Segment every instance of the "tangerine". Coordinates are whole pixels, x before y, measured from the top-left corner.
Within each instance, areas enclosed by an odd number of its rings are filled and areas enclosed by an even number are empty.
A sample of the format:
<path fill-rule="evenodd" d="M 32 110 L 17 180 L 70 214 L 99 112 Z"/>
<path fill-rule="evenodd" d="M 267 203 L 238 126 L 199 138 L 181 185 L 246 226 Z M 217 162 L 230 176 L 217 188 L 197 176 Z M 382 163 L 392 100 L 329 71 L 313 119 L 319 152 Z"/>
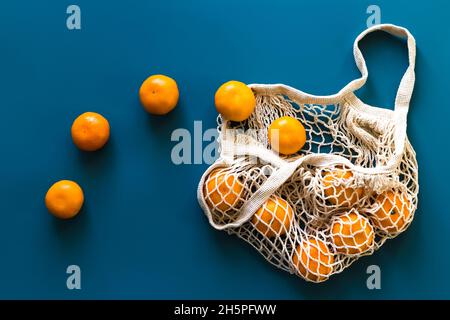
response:
<path fill-rule="evenodd" d="M 304 127 L 298 119 L 289 116 L 285 116 L 277 119 L 273 121 L 269 127 L 268 132 L 268 136 L 269 142 L 273 150 L 285 155 L 290 155 L 298 152 L 304 145 L 306 141 L 306 132 Z"/>
<path fill-rule="evenodd" d="M 228 81 L 220 86 L 215 95 L 215 105 L 217 110 L 225 119 L 233 121 L 244 121 L 249 117 L 255 108 L 256 104 L 256 100 L 252 90 L 244 83 L 237 81 Z"/>
<path fill-rule="evenodd" d="M 175 108 L 178 102 L 179 96 L 178 86 L 175 80 L 167 76 L 158 74 L 159 75 L 153 75 L 147 78 L 142 84 L 139 91 L 140 100 L 145 110 L 151 114 L 160 115 L 165 115 Z"/>
<path fill-rule="evenodd" d="M 296 249 L 292 258 L 292 262 L 300 274 L 306 279 L 315 282 L 320 282 L 326 280 L 333 271 L 334 256 L 330 251 L 326 243 L 322 240 L 310 236 L 308 239 L 303 239 Z"/>
<path fill-rule="evenodd" d="M 82 206 L 84 201 L 84 197 L 83 192 L 80 186 L 75 182 L 68 180 L 62 180 L 53 184 L 49 189 L 46 194 L 45 199 L 45 203 L 50 213 L 51 213 L 56 217 L 63 219 L 68 219 L 73 217 L 78 214 Z"/>
<path fill-rule="evenodd" d="M 223 212 L 226 212 L 237 205 L 242 195 L 244 188 L 237 175 L 233 173 L 229 173 L 220 169 L 214 169 L 209 175 L 206 180 L 204 188 L 205 197 L 208 205 L 211 209 L 216 208 Z"/>
<path fill-rule="evenodd" d="M 364 194 L 364 188 L 361 187 L 355 188 L 345 186 L 345 184 L 353 178 L 353 174 L 350 170 L 346 169 L 334 169 L 333 171 L 327 172 L 323 178 L 324 192 L 327 197 L 327 200 L 334 205 L 340 206 L 351 207 L 355 205 Z"/>
<path fill-rule="evenodd" d="M 334 220 L 331 226 L 331 233 L 336 252 L 348 255 L 352 255 L 364 253 L 372 248 L 374 243 L 374 233 L 373 228 L 368 219 L 361 215 L 355 211 L 350 212 L 340 216 Z"/>
<path fill-rule="evenodd" d="M 277 196 L 271 196 L 264 204 L 255 214 L 252 218 L 251 222 L 259 232 L 269 238 L 275 237 L 276 235 L 281 236 L 285 234 L 289 230 L 291 223 L 293 219 L 293 210 L 287 201 Z"/>
<path fill-rule="evenodd" d="M 75 145 L 80 149 L 84 151 L 93 151 L 97 150 L 101 148 L 106 144 L 109 139 L 110 133 L 110 127 L 108 121 L 101 115 L 97 113 L 93 112 L 85 112 L 76 118 L 72 125 L 71 130 L 72 139 Z"/>
<path fill-rule="evenodd" d="M 383 232 L 390 234 L 395 234 L 403 230 L 409 219 L 411 213 L 410 208 L 410 202 L 406 194 L 396 191 L 391 190 L 377 196 L 376 203 L 378 210 L 372 215 L 371 219 L 374 225 Z"/>

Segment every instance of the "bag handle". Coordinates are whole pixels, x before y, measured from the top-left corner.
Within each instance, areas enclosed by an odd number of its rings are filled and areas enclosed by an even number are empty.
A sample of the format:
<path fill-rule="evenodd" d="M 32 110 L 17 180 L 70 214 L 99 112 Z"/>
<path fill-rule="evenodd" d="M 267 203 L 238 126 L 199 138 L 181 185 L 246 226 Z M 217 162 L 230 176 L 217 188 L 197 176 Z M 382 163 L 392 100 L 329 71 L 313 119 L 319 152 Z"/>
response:
<path fill-rule="evenodd" d="M 353 50 L 356 64 L 361 73 L 361 77 L 350 82 L 343 90 L 348 89 L 354 91 L 362 87 L 365 83 L 368 77 L 368 71 L 365 60 L 359 47 L 360 41 L 368 34 L 377 31 L 384 31 L 390 34 L 407 40 L 409 65 L 402 78 L 398 89 L 395 101 L 395 112 L 399 113 L 402 116 L 406 116 L 414 87 L 415 79 L 415 71 L 416 45 L 415 40 L 411 33 L 405 28 L 390 24 L 379 24 L 371 27 L 362 32 L 355 40 Z"/>
<path fill-rule="evenodd" d="M 355 39 L 354 46 L 354 51 L 355 61 L 362 75 L 360 78 L 353 81 L 347 86 L 355 86 L 362 85 L 366 82 L 368 75 L 367 67 L 364 59 L 359 47 L 359 42 L 368 34 L 379 30 L 384 31 L 390 34 L 407 40 L 409 65 L 402 78 L 396 95 L 394 112 L 395 128 L 394 136 L 395 150 L 394 155 L 386 165 L 386 167 L 395 168 L 401 160 L 405 146 L 408 110 L 414 87 L 415 79 L 415 73 L 416 43 L 414 38 L 410 32 L 405 28 L 389 24 L 380 24 L 372 27 L 364 31 Z"/>
<path fill-rule="evenodd" d="M 336 94 L 330 95 L 320 96 L 309 94 L 289 86 L 282 84 L 252 84 L 248 85 L 257 93 L 262 94 L 280 94 L 289 96 L 292 99 L 306 103 L 334 103 L 346 95 L 361 88 L 366 82 L 368 75 L 366 63 L 359 47 L 359 42 L 368 34 L 377 31 L 384 31 L 392 35 L 402 38 L 406 38 L 408 47 L 409 66 L 404 75 L 400 83 L 395 102 L 395 109 L 398 114 L 403 114 L 404 117 L 407 114 L 415 80 L 415 75 L 414 70 L 415 66 L 416 48 L 415 39 L 407 29 L 391 24 L 381 24 L 370 27 L 359 34 L 354 43 L 353 50 L 356 64 L 361 73 L 361 77 L 350 82 Z"/>

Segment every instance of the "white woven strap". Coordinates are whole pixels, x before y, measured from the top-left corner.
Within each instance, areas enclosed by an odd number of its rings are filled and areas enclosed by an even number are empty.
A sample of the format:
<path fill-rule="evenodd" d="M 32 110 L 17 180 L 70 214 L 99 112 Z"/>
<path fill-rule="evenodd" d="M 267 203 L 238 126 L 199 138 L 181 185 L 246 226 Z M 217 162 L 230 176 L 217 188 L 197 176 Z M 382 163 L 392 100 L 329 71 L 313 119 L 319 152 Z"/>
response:
<path fill-rule="evenodd" d="M 409 104 L 413 90 L 415 78 L 414 70 L 415 66 L 416 49 L 415 40 L 409 31 L 405 28 L 389 24 L 379 24 L 365 30 L 356 38 L 354 45 L 354 55 L 356 64 L 361 73 L 361 77 L 350 82 L 336 94 L 323 96 L 312 95 L 283 84 L 253 84 L 249 85 L 256 93 L 263 94 L 281 94 L 289 96 L 292 99 L 299 102 L 324 104 L 336 102 L 349 93 L 359 89 L 365 84 L 368 74 L 366 63 L 359 47 L 359 42 L 368 34 L 377 31 L 384 31 L 390 34 L 406 39 L 408 46 L 409 66 L 402 79 L 397 94 L 395 104 L 395 110 L 399 113 L 405 115 L 408 111 Z"/>
<path fill-rule="evenodd" d="M 366 63 L 359 47 L 360 41 L 368 34 L 377 31 L 384 31 L 390 34 L 407 40 L 409 65 L 402 78 L 396 95 L 395 106 L 395 144 L 395 155 L 386 166 L 388 168 L 395 168 L 401 159 L 404 151 L 406 137 L 407 119 L 408 110 L 414 87 L 415 79 L 415 73 L 416 43 L 414 38 L 410 32 L 405 28 L 389 24 L 380 24 L 372 27 L 364 31 L 355 39 L 354 46 L 354 55 L 356 64 L 362 75 L 359 79 L 354 80 L 347 85 L 343 90 L 349 88 L 353 91 L 360 88 L 367 81 L 368 73 Z"/>
<path fill-rule="evenodd" d="M 415 66 L 416 50 L 416 46 L 415 39 L 407 29 L 390 24 L 383 24 L 379 25 L 376 25 L 364 31 L 355 39 L 354 46 L 354 55 L 356 64 L 362 75 L 359 79 L 354 80 L 347 85 L 344 89 L 348 88 L 353 91 L 362 87 L 365 83 L 368 76 L 368 72 L 365 60 L 359 47 L 359 42 L 368 34 L 380 30 L 401 38 L 405 38 L 407 40 L 409 65 L 399 85 L 395 102 L 395 111 L 403 114 L 407 114 L 414 86 L 415 78 L 415 74 L 414 70 Z"/>

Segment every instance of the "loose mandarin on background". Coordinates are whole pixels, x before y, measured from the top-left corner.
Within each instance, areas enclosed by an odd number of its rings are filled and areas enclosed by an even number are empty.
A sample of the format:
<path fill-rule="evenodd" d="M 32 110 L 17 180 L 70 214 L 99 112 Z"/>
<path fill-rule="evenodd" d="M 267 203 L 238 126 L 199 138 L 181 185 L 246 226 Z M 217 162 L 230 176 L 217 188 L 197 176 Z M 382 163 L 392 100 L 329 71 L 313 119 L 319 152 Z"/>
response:
<path fill-rule="evenodd" d="M 359 214 L 354 211 L 343 215 L 334 220 L 331 227 L 331 233 L 335 248 L 337 252 L 348 255 L 360 254 L 372 249 L 374 242 L 374 233 L 373 228 L 368 219 Z"/>
<path fill-rule="evenodd" d="M 335 170 L 326 173 L 323 178 L 324 192 L 327 197 L 327 199 L 331 204 L 339 206 L 346 206 L 351 207 L 357 203 L 359 199 L 361 199 L 364 193 L 364 189 L 361 187 L 356 188 L 346 187 L 345 184 L 347 181 L 353 178 L 353 174 L 350 170 L 346 169 L 333 169 Z"/>
<path fill-rule="evenodd" d="M 75 182 L 68 180 L 61 180 L 52 185 L 47 192 L 45 198 L 45 202 L 46 206 L 50 213 L 59 218 L 64 219 L 68 219 L 76 216 L 82 207 L 84 201 L 84 197 L 83 192 L 80 186 Z"/>
<path fill-rule="evenodd" d="M 179 92 L 177 84 L 175 80 L 167 76 L 158 74 L 159 75 L 153 75 L 147 78 L 142 84 L 139 91 L 139 95 L 141 103 L 145 110 L 151 114 L 158 115 L 165 115 L 175 108 L 179 99 Z"/>
<path fill-rule="evenodd" d="M 216 169 L 211 172 L 207 178 L 204 186 L 204 190 L 206 201 L 210 209 L 218 209 L 223 212 L 225 212 L 236 206 L 242 195 L 244 187 L 236 174 L 227 172 L 220 169 Z"/>
<path fill-rule="evenodd" d="M 390 190 L 377 196 L 375 202 L 379 209 L 370 217 L 374 225 L 374 226 L 386 233 L 391 234 L 395 234 L 402 231 L 410 216 L 410 202 L 405 192 L 403 193 Z"/>
<path fill-rule="evenodd" d="M 244 121 L 249 117 L 255 108 L 256 104 L 256 100 L 252 90 L 244 83 L 237 81 L 228 81 L 220 86 L 215 95 L 215 105 L 217 110 L 225 119 L 233 121 Z"/>
<path fill-rule="evenodd" d="M 287 201 L 277 196 L 271 196 L 265 203 L 252 217 L 251 222 L 258 231 L 265 236 L 269 238 L 273 238 L 277 235 L 281 236 L 285 234 L 290 228 L 291 223 L 293 219 L 293 210 Z"/>
<path fill-rule="evenodd" d="M 302 240 L 295 250 L 292 259 L 294 265 L 298 271 L 304 278 L 314 282 L 320 282 L 326 280 L 333 270 L 334 256 L 330 251 L 326 243 L 322 240 L 311 237 L 310 238 Z"/>
<path fill-rule="evenodd" d="M 289 116 L 285 116 L 277 119 L 272 122 L 268 129 L 268 136 L 269 142 L 273 150 L 282 154 L 286 155 L 290 155 L 296 153 L 305 145 L 306 141 L 306 132 L 304 127 L 298 119 Z"/>
<path fill-rule="evenodd" d="M 72 125 L 71 130 L 72 139 L 75 145 L 80 149 L 84 151 L 94 151 L 99 149 L 103 147 L 107 142 L 109 138 L 110 134 L 110 127 L 108 121 L 101 115 L 97 113 L 93 112 L 87 112 L 82 114 L 76 118 Z"/>

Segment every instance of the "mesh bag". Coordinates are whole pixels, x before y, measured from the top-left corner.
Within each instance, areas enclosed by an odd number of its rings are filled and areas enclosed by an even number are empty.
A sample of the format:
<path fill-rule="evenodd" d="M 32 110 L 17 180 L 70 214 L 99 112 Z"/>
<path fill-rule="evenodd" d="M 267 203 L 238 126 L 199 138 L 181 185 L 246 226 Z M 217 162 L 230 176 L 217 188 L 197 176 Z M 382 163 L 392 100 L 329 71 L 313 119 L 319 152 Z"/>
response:
<path fill-rule="evenodd" d="M 412 221 L 417 204 L 418 186 L 418 171 L 415 153 L 406 135 L 407 114 L 414 84 L 415 40 L 407 29 L 388 24 L 370 27 L 358 36 L 354 44 L 354 56 L 362 77 L 351 82 L 337 94 L 328 96 L 314 96 L 284 85 L 250 85 L 256 97 L 256 107 L 250 117 L 242 122 L 231 122 L 218 117 L 220 157 L 202 176 L 198 190 L 199 203 L 214 228 L 234 234 L 248 242 L 275 266 L 313 282 L 324 282 L 331 274 L 339 273 L 360 257 L 372 254 L 389 238 L 393 238 L 406 229 Z M 368 76 L 367 68 L 358 44 L 365 35 L 378 29 L 398 37 L 406 38 L 409 51 L 409 65 L 401 81 L 393 110 L 383 109 L 364 104 L 353 92 L 363 86 Z M 276 118 L 288 115 L 299 120 L 306 129 L 306 143 L 298 153 L 288 156 L 279 155 L 271 149 L 268 139 L 268 127 Z"/>

